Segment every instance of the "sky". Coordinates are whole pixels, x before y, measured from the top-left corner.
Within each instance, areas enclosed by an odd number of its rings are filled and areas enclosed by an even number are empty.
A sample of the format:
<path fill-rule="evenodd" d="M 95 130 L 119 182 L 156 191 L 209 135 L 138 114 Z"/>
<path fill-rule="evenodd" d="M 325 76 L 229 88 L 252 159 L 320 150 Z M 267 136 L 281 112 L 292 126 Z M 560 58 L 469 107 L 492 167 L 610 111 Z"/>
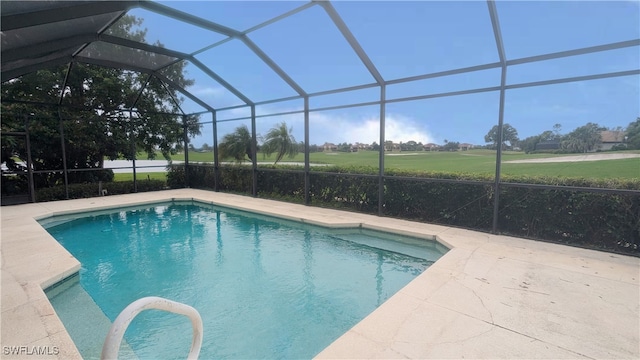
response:
<path fill-rule="evenodd" d="M 385 81 L 447 70 L 498 62 L 499 58 L 486 1 L 410 1 L 333 1 L 334 6 Z M 496 1 L 507 60 L 623 41 L 640 39 L 640 1 Z M 610 128 L 625 127 L 640 116 L 640 74 L 621 77 L 506 90 L 503 120 L 517 129 L 520 138 L 536 135 L 560 123 L 564 134 L 591 121 Z M 308 93 L 372 83 L 376 81 L 321 7 L 316 5 L 282 20 L 249 33 L 248 37 Z M 141 9 L 132 9 L 129 14 L 144 18 L 148 43 L 159 41 L 169 48 L 187 53 L 196 53 L 195 57 L 254 102 L 293 96 L 298 94 L 237 38 L 205 51 L 198 51 L 224 39 L 222 35 Z M 498 123 L 500 92 L 492 91 L 465 95 L 387 103 L 385 111 L 386 140 L 443 144 L 447 140 L 483 145 L 485 134 Z M 640 69 L 640 46 L 507 67 L 506 85 L 577 76 Z M 380 105 L 371 105 L 335 110 L 310 112 L 310 144 L 379 142 Z M 237 30 L 242 31 L 305 4 L 297 1 L 168 1 L 161 3 Z M 494 69 L 386 86 L 386 100 L 500 85 L 502 71 Z M 244 103 L 190 63 L 186 68 L 187 77 L 196 81 L 189 91 L 217 109 Z M 310 98 L 310 108 L 317 108 L 380 100 L 380 88 L 374 88 Z M 301 113 L 257 118 L 257 133 L 264 134 L 276 124 L 285 121 L 298 141 L 304 140 L 304 118 Z M 257 116 L 304 109 L 300 99 L 256 107 Z M 222 121 L 218 126 L 219 139 L 240 125 L 250 126 L 250 120 Z M 218 120 L 251 116 L 247 107 L 217 112 Z M 202 135 L 192 140 L 195 146 L 213 143 L 211 124 L 203 124 Z M 182 108 L 187 113 L 204 111 L 201 106 L 186 98 Z M 211 122 L 211 115 L 203 114 L 201 122 Z"/>

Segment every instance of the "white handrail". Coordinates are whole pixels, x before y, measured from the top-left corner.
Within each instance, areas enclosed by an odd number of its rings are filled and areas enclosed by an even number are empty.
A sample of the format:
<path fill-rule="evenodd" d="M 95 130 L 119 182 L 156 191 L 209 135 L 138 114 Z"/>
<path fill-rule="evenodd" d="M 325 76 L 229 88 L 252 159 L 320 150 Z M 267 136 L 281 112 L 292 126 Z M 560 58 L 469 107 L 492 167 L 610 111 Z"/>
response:
<path fill-rule="evenodd" d="M 202 343 L 203 335 L 203 325 L 201 317 L 197 310 L 190 306 L 181 303 L 158 297 L 145 297 L 135 301 L 129 305 L 120 313 L 111 326 L 102 348 L 101 359 L 117 359 L 120 346 L 124 333 L 131 322 L 140 312 L 150 309 L 158 309 L 186 316 L 191 320 L 193 331 L 193 337 L 190 351 L 188 355 L 188 359 L 197 359 L 199 355 Z"/>

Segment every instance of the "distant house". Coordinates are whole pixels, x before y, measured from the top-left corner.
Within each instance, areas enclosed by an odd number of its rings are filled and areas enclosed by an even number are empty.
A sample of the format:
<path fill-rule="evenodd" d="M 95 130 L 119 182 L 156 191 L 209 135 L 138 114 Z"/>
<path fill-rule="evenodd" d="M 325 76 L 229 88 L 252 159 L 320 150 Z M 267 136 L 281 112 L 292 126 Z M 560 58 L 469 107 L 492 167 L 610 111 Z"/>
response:
<path fill-rule="evenodd" d="M 459 145 L 459 149 L 463 151 L 466 151 L 473 148 L 475 146 L 472 144 L 466 143 L 462 143 L 460 144 Z"/>
<path fill-rule="evenodd" d="M 337 145 L 336 145 L 332 143 L 325 143 L 323 146 L 323 151 L 337 151 Z"/>
<path fill-rule="evenodd" d="M 423 147 L 425 151 L 437 151 L 440 147 L 439 145 L 432 143 L 427 143 L 429 144 L 424 144 Z"/>
<path fill-rule="evenodd" d="M 556 140 L 552 140 L 550 141 L 542 141 L 536 144 L 535 149 L 536 150 L 547 151 L 560 149 L 560 141 Z"/>
<path fill-rule="evenodd" d="M 387 151 L 401 151 L 401 147 L 400 144 L 391 142 L 392 141 L 387 141 L 386 143 L 385 141 L 384 150 Z"/>
<path fill-rule="evenodd" d="M 370 144 L 366 144 L 357 142 L 352 146 L 357 150 L 371 150 L 371 146 Z"/>
<path fill-rule="evenodd" d="M 599 150 L 611 150 L 613 146 L 623 144 L 625 139 L 625 131 L 601 131 L 601 138 L 602 142 Z"/>

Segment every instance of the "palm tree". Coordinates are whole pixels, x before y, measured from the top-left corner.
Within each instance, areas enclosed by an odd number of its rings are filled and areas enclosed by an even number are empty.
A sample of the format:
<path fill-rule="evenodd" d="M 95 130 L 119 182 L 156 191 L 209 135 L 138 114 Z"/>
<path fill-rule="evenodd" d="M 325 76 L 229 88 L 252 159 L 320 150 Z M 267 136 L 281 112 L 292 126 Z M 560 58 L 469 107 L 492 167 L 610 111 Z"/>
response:
<path fill-rule="evenodd" d="M 221 159 L 233 158 L 240 163 L 246 159 L 245 156 L 252 160 L 252 137 L 250 132 L 246 125 L 243 125 L 236 128 L 234 132 L 225 135 L 219 145 L 219 154 Z"/>
<path fill-rule="evenodd" d="M 294 137 L 291 133 L 293 128 L 288 128 L 286 122 L 283 122 L 270 130 L 265 137 L 265 141 L 262 146 L 262 150 L 265 156 L 269 156 L 273 153 L 276 153 L 276 159 L 274 163 L 275 164 L 279 161 L 287 154 L 289 158 L 293 158 L 298 152 L 298 147 Z"/>
<path fill-rule="evenodd" d="M 601 131 L 605 130 L 606 128 L 601 127 L 597 124 L 589 122 L 585 125 L 577 128 L 570 133 L 566 135 L 565 139 L 562 143 L 563 147 L 573 152 L 582 152 L 584 153 L 597 150 L 602 142 Z"/>

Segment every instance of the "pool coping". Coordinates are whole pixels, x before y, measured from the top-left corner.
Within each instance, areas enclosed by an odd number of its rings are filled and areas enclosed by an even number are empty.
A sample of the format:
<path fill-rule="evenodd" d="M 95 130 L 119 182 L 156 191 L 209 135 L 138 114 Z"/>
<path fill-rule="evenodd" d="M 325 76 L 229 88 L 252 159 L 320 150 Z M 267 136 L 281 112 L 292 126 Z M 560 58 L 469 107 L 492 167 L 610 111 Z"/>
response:
<path fill-rule="evenodd" d="M 329 227 L 346 227 L 355 226 L 436 240 L 450 249 L 448 253 L 368 316 L 316 356 L 323 358 L 640 358 L 640 259 L 631 257 L 449 227 L 370 215 L 192 189 L 173 190 L 1 207 L 2 235 L 0 246 L 2 278 L 2 328 L 0 340 L 5 358 L 29 357 L 28 351 L 44 349 L 43 358 L 81 358 L 79 353 L 42 290 L 77 272 L 81 265 L 37 223 L 38 219 L 83 211 L 105 210 L 127 206 L 151 204 L 163 201 L 196 201 Z M 6 353 L 6 346 L 24 347 L 17 356 Z"/>

